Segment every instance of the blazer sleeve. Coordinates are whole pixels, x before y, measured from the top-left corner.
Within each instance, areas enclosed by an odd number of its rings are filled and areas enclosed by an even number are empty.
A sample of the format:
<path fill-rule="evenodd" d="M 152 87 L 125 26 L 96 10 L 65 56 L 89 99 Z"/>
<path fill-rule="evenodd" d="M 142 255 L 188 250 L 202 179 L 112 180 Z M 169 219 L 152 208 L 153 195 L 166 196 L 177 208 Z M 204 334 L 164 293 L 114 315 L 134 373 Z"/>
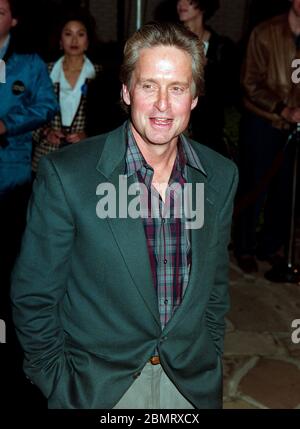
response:
<path fill-rule="evenodd" d="M 24 351 L 24 370 L 30 380 L 39 387 L 46 397 L 50 397 L 65 366 L 64 345 L 64 335 L 58 313 L 58 309 L 66 290 L 67 278 L 69 271 L 69 263 L 74 235 L 74 222 L 64 192 L 61 182 L 51 161 L 43 157 L 40 162 L 38 175 L 34 185 L 34 191 L 29 206 L 28 212 L 27 227 L 24 235 L 20 254 L 13 271 L 12 278 L 11 296 L 13 307 L 13 317 L 19 340 Z"/>
<path fill-rule="evenodd" d="M 233 204 L 238 182 L 238 171 L 236 166 L 234 165 L 231 184 L 228 191 L 225 196 L 218 220 L 219 238 L 216 248 L 216 262 L 217 260 L 214 282 L 206 312 L 206 323 L 216 347 L 218 354 L 222 356 L 224 347 L 225 321 L 225 316 L 229 308 L 229 294 L 228 285 L 229 258 L 228 247 L 230 239 L 232 217 L 233 211 Z"/>

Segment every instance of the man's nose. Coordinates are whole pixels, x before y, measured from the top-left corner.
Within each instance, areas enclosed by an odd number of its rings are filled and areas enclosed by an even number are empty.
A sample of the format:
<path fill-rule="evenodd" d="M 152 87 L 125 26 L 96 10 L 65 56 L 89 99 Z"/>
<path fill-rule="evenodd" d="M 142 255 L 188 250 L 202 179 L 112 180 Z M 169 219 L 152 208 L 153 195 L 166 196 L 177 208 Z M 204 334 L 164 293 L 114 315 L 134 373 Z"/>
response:
<path fill-rule="evenodd" d="M 168 91 L 166 90 L 160 90 L 157 95 L 156 103 L 155 104 L 158 110 L 162 111 L 166 111 L 168 109 L 169 105 L 169 98 Z"/>

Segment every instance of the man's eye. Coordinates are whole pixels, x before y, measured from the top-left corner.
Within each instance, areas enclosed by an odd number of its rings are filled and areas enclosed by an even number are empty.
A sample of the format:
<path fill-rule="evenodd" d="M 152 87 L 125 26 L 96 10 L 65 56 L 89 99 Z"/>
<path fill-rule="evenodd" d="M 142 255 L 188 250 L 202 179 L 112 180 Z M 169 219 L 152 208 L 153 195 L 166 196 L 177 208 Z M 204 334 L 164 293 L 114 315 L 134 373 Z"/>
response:
<path fill-rule="evenodd" d="M 174 93 L 178 93 L 179 94 L 183 92 L 184 90 L 184 88 L 178 86 L 174 86 L 173 88 L 172 86 L 172 90 Z"/>
<path fill-rule="evenodd" d="M 153 85 L 149 83 L 146 83 L 142 85 L 143 89 L 148 90 L 153 90 L 154 89 Z"/>

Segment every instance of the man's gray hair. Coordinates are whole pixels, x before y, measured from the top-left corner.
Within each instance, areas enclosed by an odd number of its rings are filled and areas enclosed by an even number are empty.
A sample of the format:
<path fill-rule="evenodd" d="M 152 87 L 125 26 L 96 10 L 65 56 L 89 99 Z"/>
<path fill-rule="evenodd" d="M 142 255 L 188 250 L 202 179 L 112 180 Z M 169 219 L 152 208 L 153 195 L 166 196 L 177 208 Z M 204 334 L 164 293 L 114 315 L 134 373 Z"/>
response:
<path fill-rule="evenodd" d="M 204 81 L 204 75 L 205 57 L 202 43 L 196 35 L 182 25 L 163 22 L 151 22 L 143 26 L 130 37 L 126 43 L 124 49 L 124 57 L 120 75 L 122 83 L 126 85 L 130 90 L 132 74 L 140 55 L 140 50 L 160 46 L 169 46 L 178 48 L 190 55 L 192 64 L 192 75 L 193 79 L 192 88 L 192 95 L 195 97 L 203 93 Z"/>

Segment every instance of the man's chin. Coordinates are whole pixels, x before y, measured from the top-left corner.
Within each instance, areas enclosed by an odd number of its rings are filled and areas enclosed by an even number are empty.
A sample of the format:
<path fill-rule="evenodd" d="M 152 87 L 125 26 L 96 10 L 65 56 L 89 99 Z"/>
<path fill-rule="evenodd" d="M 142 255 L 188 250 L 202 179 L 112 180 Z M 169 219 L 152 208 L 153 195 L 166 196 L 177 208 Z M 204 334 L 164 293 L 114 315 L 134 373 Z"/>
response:
<path fill-rule="evenodd" d="M 162 132 L 164 131 L 159 132 L 151 133 L 153 132 L 147 133 L 146 133 L 145 137 L 148 142 L 154 145 L 166 145 L 175 139 L 177 139 L 178 135 L 173 132 L 170 132 L 170 129 L 169 132 Z"/>
<path fill-rule="evenodd" d="M 177 137 L 173 137 L 170 139 L 171 138 L 159 139 L 147 139 L 147 142 L 155 146 L 162 146 L 170 144 L 174 139 L 177 139 Z"/>

